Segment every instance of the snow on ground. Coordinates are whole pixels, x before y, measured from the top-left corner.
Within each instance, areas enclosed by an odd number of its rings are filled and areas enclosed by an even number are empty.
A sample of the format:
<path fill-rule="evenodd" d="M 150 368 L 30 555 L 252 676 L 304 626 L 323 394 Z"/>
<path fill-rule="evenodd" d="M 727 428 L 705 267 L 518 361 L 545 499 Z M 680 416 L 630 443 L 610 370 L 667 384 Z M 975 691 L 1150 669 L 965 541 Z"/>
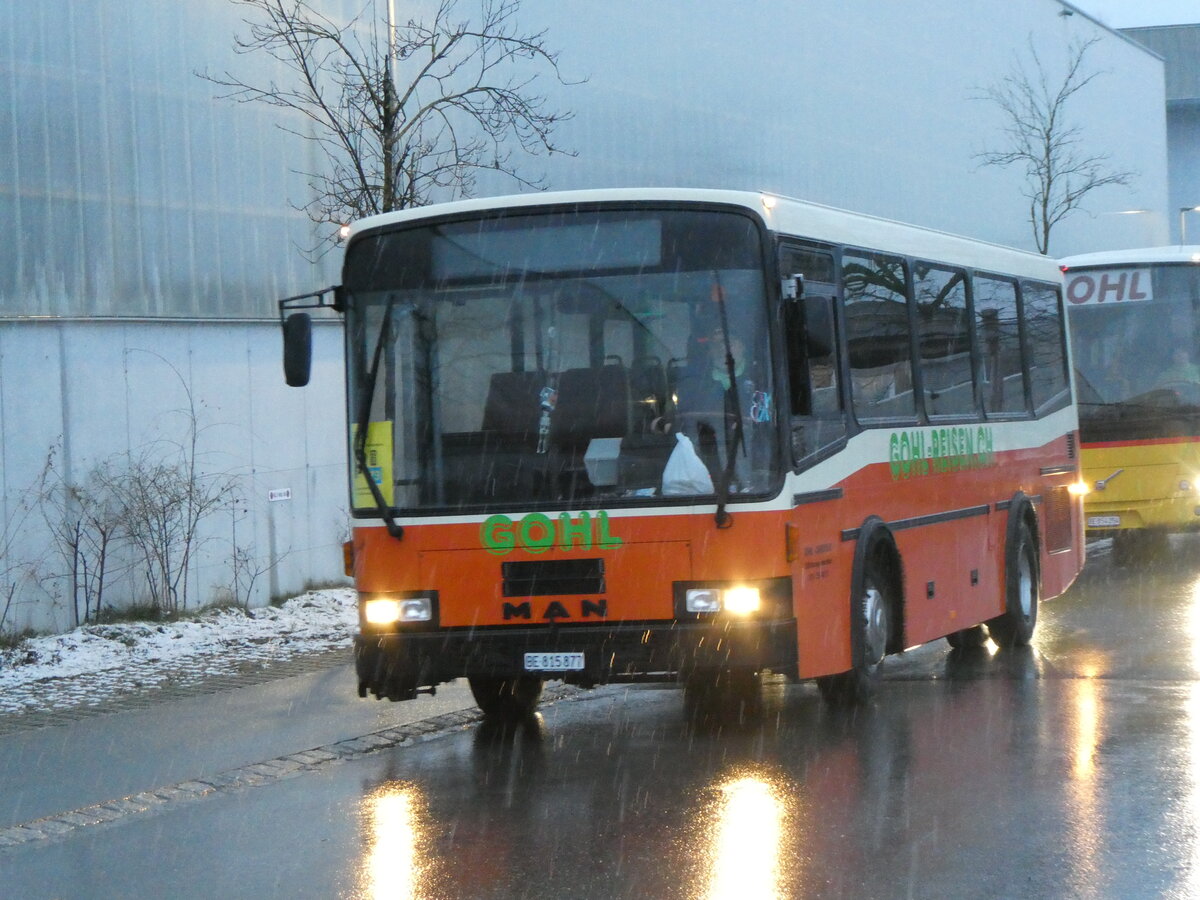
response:
<path fill-rule="evenodd" d="M 96 704 L 131 690 L 178 682 L 184 673 L 189 680 L 230 673 L 239 663 L 273 663 L 299 656 L 349 647 L 357 624 L 356 595 L 350 588 L 308 592 L 273 608 L 211 610 L 192 620 L 166 623 L 142 622 L 83 626 L 67 633 L 28 639 L 15 648 L 0 650 L 0 714 L 30 711 L 64 705 Z"/>

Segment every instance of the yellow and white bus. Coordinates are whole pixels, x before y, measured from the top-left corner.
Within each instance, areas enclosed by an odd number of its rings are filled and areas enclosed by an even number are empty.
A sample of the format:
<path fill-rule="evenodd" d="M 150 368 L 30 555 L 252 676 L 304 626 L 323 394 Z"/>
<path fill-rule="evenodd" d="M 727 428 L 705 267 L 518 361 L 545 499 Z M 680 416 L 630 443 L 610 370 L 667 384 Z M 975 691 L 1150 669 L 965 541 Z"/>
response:
<path fill-rule="evenodd" d="M 351 504 L 355 527 L 347 558 L 361 598 L 356 650 L 360 694 L 401 700 L 464 676 L 488 716 L 522 715 L 533 709 L 547 678 L 579 684 L 680 679 L 690 691 L 753 687 L 763 670 L 816 681 L 829 701 L 855 701 L 868 695 L 886 655 L 923 642 L 1024 644 L 1033 635 L 1039 599 L 1065 591 L 1083 563 L 1074 408 L 1058 265 L 1045 257 L 759 192 L 636 189 L 543 194 L 465 201 L 380 215 L 350 227 L 341 286 L 281 302 L 288 382 L 306 384 L 311 307 L 330 306 L 345 316 Z"/>
<path fill-rule="evenodd" d="M 1157 556 L 1164 548 L 1168 533 L 1200 530 L 1200 369 L 1197 350 L 1200 345 L 1200 246 L 1173 246 L 1086 254 L 1062 259 L 1069 325 L 1077 383 L 1084 478 L 1094 488 L 1084 502 L 1087 533 L 1114 537 L 1113 560 L 1122 565 Z"/>

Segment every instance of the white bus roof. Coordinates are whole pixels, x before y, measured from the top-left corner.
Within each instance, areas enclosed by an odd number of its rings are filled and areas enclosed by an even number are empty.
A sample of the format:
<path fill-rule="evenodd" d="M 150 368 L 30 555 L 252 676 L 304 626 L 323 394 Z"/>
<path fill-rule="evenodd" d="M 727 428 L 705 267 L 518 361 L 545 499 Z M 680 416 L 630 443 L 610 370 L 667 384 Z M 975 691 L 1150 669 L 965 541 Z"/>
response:
<path fill-rule="evenodd" d="M 921 227 L 764 192 L 663 188 L 631 188 L 535 193 L 473 199 L 412 208 L 365 218 L 350 225 L 347 240 L 368 229 L 433 217 L 485 212 L 498 209 L 529 208 L 549 205 L 606 202 L 693 202 L 736 205 L 750 210 L 763 219 L 770 229 L 792 236 L 902 254 L 984 270 L 1057 282 L 1061 278 L 1058 261 L 1038 254 Z"/>
<path fill-rule="evenodd" d="M 1200 263 L 1200 245 L 1171 245 L 1166 246 L 1097 252 L 1066 257 L 1059 260 L 1060 265 L 1066 268 L 1123 265 L 1142 265 L 1160 263 Z"/>

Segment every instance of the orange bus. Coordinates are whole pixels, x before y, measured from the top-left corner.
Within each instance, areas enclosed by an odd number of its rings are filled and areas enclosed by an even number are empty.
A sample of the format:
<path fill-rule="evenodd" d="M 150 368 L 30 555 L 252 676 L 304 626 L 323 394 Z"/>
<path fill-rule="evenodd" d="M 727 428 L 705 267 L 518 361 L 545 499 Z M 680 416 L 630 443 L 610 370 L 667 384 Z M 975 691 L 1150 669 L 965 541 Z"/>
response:
<path fill-rule="evenodd" d="M 1044 257 L 835 209 L 758 193 L 677 189 L 584 191 L 458 202 L 369 217 L 348 229 L 341 286 L 280 302 L 287 381 L 300 386 L 309 379 L 312 307 L 331 307 L 344 317 L 353 534 L 346 560 L 360 596 L 360 630 L 355 640 L 359 693 L 401 701 L 464 676 L 486 716 L 517 717 L 534 710 L 547 679 L 587 686 L 621 681 L 680 680 L 691 693 L 753 690 L 764 671 L 815 681 L 829 702 L 854 703 L 870 695 L 886 655 L 945 636 L 953 646 L 1028 643 L 1041 599 L 1064 592 L 1083 565 L 1076 427 L 1058 264 Z"/>

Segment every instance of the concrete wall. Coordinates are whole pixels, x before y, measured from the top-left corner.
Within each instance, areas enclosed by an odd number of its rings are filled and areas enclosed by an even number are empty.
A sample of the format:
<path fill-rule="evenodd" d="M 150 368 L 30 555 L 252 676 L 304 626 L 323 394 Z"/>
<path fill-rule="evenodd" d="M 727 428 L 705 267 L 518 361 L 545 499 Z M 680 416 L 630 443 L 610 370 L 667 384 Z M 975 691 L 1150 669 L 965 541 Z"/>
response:
<path fill-rule="evenodd" d="M 304 390 L 286 388 L 282 378 L 279 329 L 277 323 L 83 320 L 0 321 L 0 594 L 1 613 L 11 584 L 18 587 L 4 624 L 5 630 L 69 628 L 76 623 L 63 561 L 48 536 L 53 506 L 27 504 L 51 452 L 56 478 L 81 485 L 98 463 L 127 468 L 131 455 L 175 463 L 193 456 L 187 449 L 195 422 L 197 470 L 201 481 L 231 477 L 237 485 L 238 502 L 225 505 L 205 520 L 196 543 L 199 551 L 187 589 L 191 608 L 229 598 L 235 591 L 243 602 L 262 606 L 273 596 L 298 592 L 308 582 L 342 579 L 341 541 L 347 536 L 346 465 L 341 327 L 332 322 L 315 328 L 313 382 Z M 116 607 L 148 600 L 140 569 L 130 577 L 115 576 L 106 595 Z M 234 543 L 252 557 L 251 567 L 261 574 L 248 597 L 246 579 L 236 586 L 230 560 Z M 269 501 L 270 491 L 290 491 L 290 499 Z"/>

